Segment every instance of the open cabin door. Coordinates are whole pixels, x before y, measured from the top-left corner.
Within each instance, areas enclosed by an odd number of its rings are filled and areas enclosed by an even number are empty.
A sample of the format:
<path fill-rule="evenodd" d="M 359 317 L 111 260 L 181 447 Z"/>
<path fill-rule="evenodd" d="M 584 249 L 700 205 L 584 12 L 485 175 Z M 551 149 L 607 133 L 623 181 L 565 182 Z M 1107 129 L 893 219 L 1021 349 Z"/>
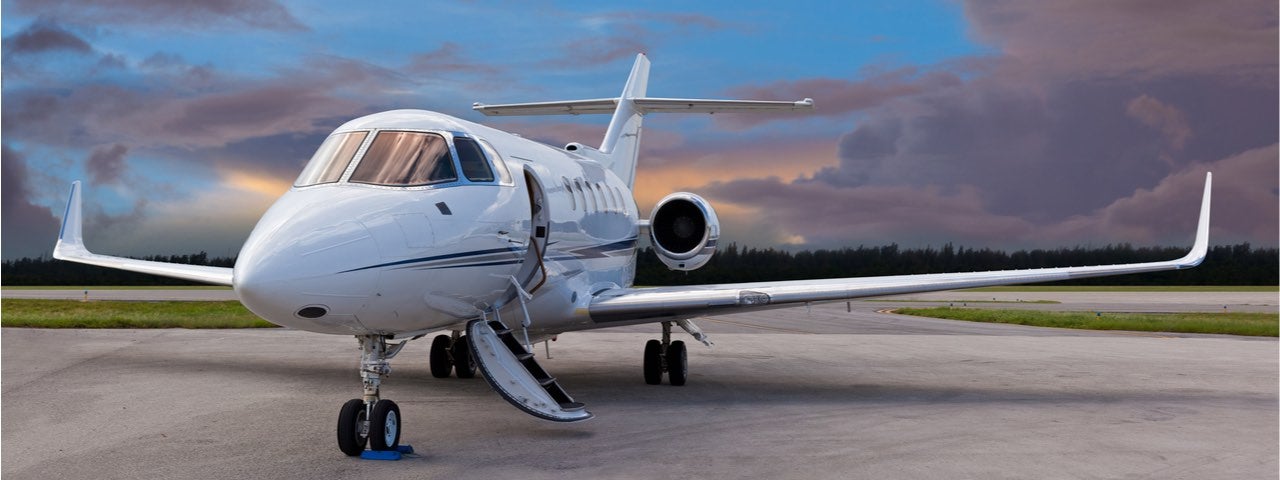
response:
<path fill-rule="evenodd" d="M 524 290 L 532 294 L 536 292 L 547 279 L 546 270 L 543 262 L 545 258 L 550 231 L 550 211 L 547 200 L 546 191 L 543 185 L 532 171 L 525 169 L 524 174 L 526 190 L 529 197 L 531 225 L 528 246 L 521 268 L 516 275 L 516 279 Z"/>

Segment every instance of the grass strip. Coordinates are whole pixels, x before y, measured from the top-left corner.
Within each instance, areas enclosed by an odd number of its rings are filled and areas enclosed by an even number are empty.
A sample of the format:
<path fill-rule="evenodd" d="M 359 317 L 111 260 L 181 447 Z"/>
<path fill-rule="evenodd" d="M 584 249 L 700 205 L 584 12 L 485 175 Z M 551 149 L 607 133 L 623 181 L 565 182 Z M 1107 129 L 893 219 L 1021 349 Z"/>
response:
<path fill-rule="evenodd" d="M 989 300 L 937 300 L 915 299 L 877 299 L 873 298 L 864 301 L 873 302 L 893 302 L 916 303 L 970 303 L 1003 304 L 1060 304 L 1060 301 L 1050 300 L 1011 300 L 1007 301 Z"/>
<path fill-rule="evenodd" d="M 277 326 L 254 315 L 237 301 L 170 301 L 148 302 L 126 301 L 91 301 L 27 299 L 3 299 L 0 303 L 0 326 L 34 328 L 178 328 L 201 329 L 244 328 L 268 328 Z"/>
<path fill-rule="evenodd" d="M 1018 310 L 999 310 L 942 307 L 938 308 L 906 308 L 894 310 L 899 314 L 968 321 L 1062 328 L 1184 333 L 1221 334 L 1276 337 L 1280 328 L 1280 319 L 1276 314 L 1266 313 L 1240 312 L 1216 313 L 1211 312 L 1167 313 L 1065 312 Z"/>

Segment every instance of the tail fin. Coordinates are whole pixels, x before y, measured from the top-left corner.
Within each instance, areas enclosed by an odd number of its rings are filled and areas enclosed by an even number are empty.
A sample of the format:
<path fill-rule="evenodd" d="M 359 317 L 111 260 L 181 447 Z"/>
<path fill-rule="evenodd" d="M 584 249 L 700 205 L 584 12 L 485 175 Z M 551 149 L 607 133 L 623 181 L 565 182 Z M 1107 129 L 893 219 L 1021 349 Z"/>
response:
<path fill-rule="evenodd" d="M 599 149 L 587 149 L 577 144 L 570 144 L 569 148 L 597 160 L 612 170 L 629 186 L 633 186 L 643 119 L 645 113 L 707 113 L 811 110 L 815 102 L 809 98 L 794 102 L 772 101 L 654 98 L 646 97 L 650 62 L 644 54 L 638 54 L 622 94 L 615 98 L 494 105 L 474 104 L 473 109 L 489 116 L 609 114 L 614 115 Z"/>
<path fill-rule="evenodd" d="M 644 54 L 638 54 L 630 74 L 619 99 L 599 151 L 610 159 L 605 167 L 610 169 L 630 187 L 634 187 L 634 179 L 642 128 L 643 112 L 637 110 L 635 100 L 646 96 L 650 62 Z"/>

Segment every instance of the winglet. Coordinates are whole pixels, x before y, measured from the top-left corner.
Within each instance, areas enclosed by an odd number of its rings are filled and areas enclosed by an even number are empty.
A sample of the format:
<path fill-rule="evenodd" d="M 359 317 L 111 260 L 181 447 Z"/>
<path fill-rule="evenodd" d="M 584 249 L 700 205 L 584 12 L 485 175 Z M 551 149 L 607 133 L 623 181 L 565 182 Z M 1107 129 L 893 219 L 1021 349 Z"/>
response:
<path fill-rule="evenodd" d="M 1211 196 L 1212 184 L 1212 172 L 1206 174 L 1203 195 L 1195 241 L 1190 252 L 1177 262 L 1180 270 L 1197 266 L 1205 259 L 1208 250 Z"/>
<path fill-rule="evenodd" d="M 89 251 L 83 242 L 82 231 L 82 215 L 81 182 L 76 180 L 72 184 L 58 239 L 52 255 L 55 259 L 130 271 L 163 276 L 219 285 L 233 286 L 233 276 L 234 272 L 232 268 L 167 263 L 95 254 Z"/>
<path fill-rule="evenodd" d="M 57 243 L 53 253 L 55 259 L 65 259 L 70 256 L 68 250 L 86 250 L 83 244 L 82 231 L 82 204 L 80 192 L 81 182 L 77 180 L 73 182 L 64 214 Z"/>

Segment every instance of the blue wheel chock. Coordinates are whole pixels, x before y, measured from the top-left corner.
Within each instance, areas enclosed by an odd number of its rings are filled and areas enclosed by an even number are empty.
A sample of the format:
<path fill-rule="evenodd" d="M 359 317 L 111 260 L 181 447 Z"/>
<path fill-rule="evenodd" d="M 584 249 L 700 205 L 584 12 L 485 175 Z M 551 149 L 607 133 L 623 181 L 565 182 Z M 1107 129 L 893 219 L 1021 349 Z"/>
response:
<path fill-rule="evenodd" d="M 414 451 L 411 445 L 400 445 L 394 450 L 379 451 L 371 450 L 366 450 L 361 453 L 360 458 L 368 460 L 392 460 L 390 461 L 400 460 L 404 454 L 412 454 Z"/>

